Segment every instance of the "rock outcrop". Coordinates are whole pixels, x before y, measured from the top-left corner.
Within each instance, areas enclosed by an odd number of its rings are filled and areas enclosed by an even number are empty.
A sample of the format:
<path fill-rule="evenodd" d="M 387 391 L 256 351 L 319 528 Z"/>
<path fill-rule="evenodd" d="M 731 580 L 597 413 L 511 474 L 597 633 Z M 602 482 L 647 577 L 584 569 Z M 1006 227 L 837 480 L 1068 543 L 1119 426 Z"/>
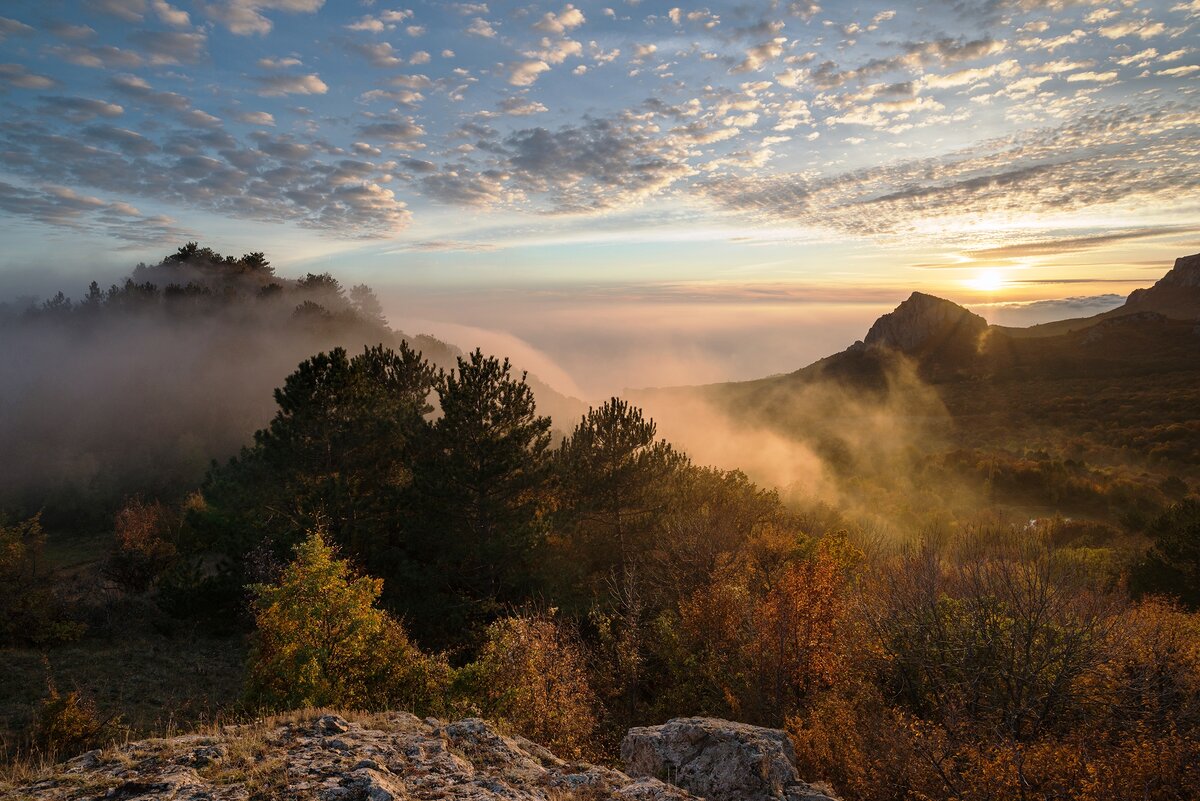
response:
<path fill-rule="evenodd" d="M 53 769 L 29 785 L 0 790 L 0 799 L 160 801 L 249 801 L 253 799 L 310 799 L 314 801 L 429 801 L 448 798 L 471 801 L 696 801 L 682 783 L 677 785 L 648 774 L 633 776 L 610 768 L 563 760 L 524 738 L 504 735 L 486 721 L 471 719 L 450 723 L 390 712 L 353 722 L 336 715 L 225 727 L 211 734 L 141 741 L 85 754 Z M 778 732 L 712 720 L 713 736 L 693 742 L 686 774 L 690 786 L 711 788 L 713 801 L 818 800 L 826 796 L 796 794 L 795 768 L 786 760 L 791 748 Z M 701 784 L 698 774 L 701 764 L 718 778 L 706 785 Z M 763 795 L 776 787 L 783 795 Z M 682 782 L 683 771 L 668 777 Z M 736 778 L 741 771 L 751 772 L 744 780 Z M 742 786 L 746 795 L 730 794 Z"/>
<path fill-rule="evenodd" d="M 972 350 L 976 347 L 980 336 L 987 330 L 988 324 L 985 319 L 950 301 L 920 292 L 913 292 L 911 296 L 891 312 L 877 319 L 864 339 L 865 345 L 892 348 L 909 354 L 947 344 L 961 344 Z"/>
<path fill-rule="evenodd" d="M 793 747 L 785 732 L 712 718 L 680 718 L 658 726 L 634 728 L 628 732 L 621 746 L 621 755 L 629 775 L 658 778 L 711 801 L 832 801 L 832 791 L 802 782 L 797 772 Z"/>
<path fill-rule="evenodd" d="M 1134 290 L 1121 308 L 1108 314 L 1112 316 L 1134 312 L 1156 312 L 1175 319 L 1200 319 L 1200 253 L 1176 259 L 1172 269 L 1149 288 Z"/>

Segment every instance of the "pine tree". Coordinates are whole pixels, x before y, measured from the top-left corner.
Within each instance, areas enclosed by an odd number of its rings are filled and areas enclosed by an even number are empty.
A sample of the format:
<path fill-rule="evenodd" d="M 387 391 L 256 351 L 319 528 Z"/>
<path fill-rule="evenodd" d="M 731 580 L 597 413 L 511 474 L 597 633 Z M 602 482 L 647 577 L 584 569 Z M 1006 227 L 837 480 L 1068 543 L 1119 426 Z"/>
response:
<path fill-rule="evenodd" d="M 423 416 L 432 410 L 427 400 L 437 373 L 418 353 L 403 343 L 396 352 L 382 346 L 370 347 L 351 359 L 341 347 L 305 360 L 274 394 L 279 408 L 269 426 L 255 434 L 255 444 L 227 465 L 211 471 L 203 492 L 207 503 L 204 519 L 191 521 L 212 540 L 207 544 L 234 557 L 235 567 L 246 553 L 265 541 L 282 557 L 281 549 L 315 526 L 324 525 L 332 539 L 366 562 L 371 571 L 390 575 L 403 558 L 402 504 L 411 476 L 412 439 L 424 428 Z"/>
<path fill-rule="evenodd" d="M 545 536 L 548 494 L 550 419 L 537 415 L 534 396 L 523 375 L 515 379 L 509 361 L 484 356 L 478 349 L 467 357 L 459 357 L 456 371 L 442 376 L 436 388 L 442 415 L 428 426 L 415 474 L 416 505 L 420 508 L 421 562 L 425 567 L 422 576 L 432 593 L 425 597 L 426 603 L 441 594 L 451 615 L 439 614 L 436 625 L 443 632 L 492 617 L 506 602 L 521 599 L 532 579 L 531 559 Z"/>
<path fill-rule="evenodd" d="M 590 409 L 558 451 L 556 465 L 562 488 L 563 505 L 560 523 L 571 532 L 592 563 L 592 569 L 605 574 L 615 567 L 625 572 L 647 544 L 648 530 L 654 514 L 664 508 L 667 479 L 688 463 L 687 459 L 664 440 L 657 439 L 655 421 L 646 419 L 640 409 L 614 396 L 599 408 Z"/>

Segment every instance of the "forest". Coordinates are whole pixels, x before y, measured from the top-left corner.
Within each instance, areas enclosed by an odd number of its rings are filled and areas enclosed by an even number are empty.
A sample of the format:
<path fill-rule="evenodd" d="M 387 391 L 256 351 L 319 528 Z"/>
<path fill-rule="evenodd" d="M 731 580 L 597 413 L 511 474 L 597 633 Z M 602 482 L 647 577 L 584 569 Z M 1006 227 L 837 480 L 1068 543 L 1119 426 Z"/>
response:
<path fill-rule="evenodd" d="M 853 444 L 831 420 L 844 395 L 816 388 L 789 397 L 791 441 L 807 443 L 838 491 L 772 484 L 750 468 L 712 464 L 666 438 L 650 415 L 663 393 L 578 408 L 499 356 L 391 331 L 370 288 L 344 289 L 330 274 L 280 279 L 260 252 L 230 258 L 192 243 L 112 288 L 3 313 L 0 333 L 6 340 L 72 349 L 98 335 L 118 350 L 144 342 L 154 353 L 135 362 L 179 374 L 139 373 L 92 363 L 96 386 L 117 388 L 57 432 L 11 423 L 66 402 L 43 377 L 9 368 L 5 474 L 0 523 L 1 782 L 26 776 L 33 766 L 129 736 L 302 708 L 401 709 L 439 717 L 483 716 L 569 757 L 610 762 L 626 729 L 685 715 L 713 716 L 786 729 L 803 775 L 825 779 L 847 800 L 1200 798 L 1200 499 L 1195 492 L 1195 423 L 1171 401 L 1121 410 L 1122 427 L 1089 426 L 1090 378 L 1072 377 L 1077 406 L 1043 390 L 1047 377 L 1029 374 L 1024 385 L 936 384 L 915 368 L 903 374 L 911 392 L 869 407 L 877 426 L 907 426 L 886 451 Z M 1018 409 L 999 395 L 1023 391 L 1045 406 L 1037 432 L 977 415 L 982 404 Z M 1191 398 L 1192 386 L 1159 377 L 1129 390 Z M 748 406 L 752 388 L 723 387 L 722 403 Z M 135 403 L 131 416 L 106 425 L 111 404 Z M 259 398 L 257 374 L 286 376 Z M 754 413 L 778 421 L 775 394 Z M 131 375 L 146 391 L 128 402 Z M 52 347 L 28 344 L 30 363 Z M 1148 457 L 1119 459 L 1122 447 Z"/>

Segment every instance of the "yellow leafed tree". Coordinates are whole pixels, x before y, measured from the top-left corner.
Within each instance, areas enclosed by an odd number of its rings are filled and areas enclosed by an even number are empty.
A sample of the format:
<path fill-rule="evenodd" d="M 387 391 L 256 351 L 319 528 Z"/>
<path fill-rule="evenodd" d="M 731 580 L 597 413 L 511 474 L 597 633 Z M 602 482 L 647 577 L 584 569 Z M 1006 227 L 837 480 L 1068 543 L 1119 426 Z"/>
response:
<path fill-rule="evenodd" d="M 451 672 L 444 660 L 424 655 L 409 639 L 400 623 L 375 605 L 382 590 L 383 580 L 356 575 L 348 561 L 342 560 L 320 531 L 314 531 L 296 547 L 295 558 L 284 570 L 277 584 L 252 586 L 257 627 L 249 670 L 248 693 L 250 700 L 275 709 L 328 706 L 361 709 L 400 708 L 416 711 L 435 710 L 439 705 Z"/>

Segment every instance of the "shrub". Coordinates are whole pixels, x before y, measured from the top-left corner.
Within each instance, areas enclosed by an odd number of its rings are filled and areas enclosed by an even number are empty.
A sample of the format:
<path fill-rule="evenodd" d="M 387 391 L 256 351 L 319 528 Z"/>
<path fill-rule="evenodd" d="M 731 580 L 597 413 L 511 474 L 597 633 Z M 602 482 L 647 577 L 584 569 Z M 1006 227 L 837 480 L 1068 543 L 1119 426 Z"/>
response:
<path fill-rule="evenodd" d="M 38 646 L 55 645 L 77 639 L 85 628 L 82 624 L 69 618 L 63 604 L 39 568 L 45 537 L 38 515 L 10 525 L 0 518 L 0 642 L 27 644 Z"/>
<path fill-rule="evenodd" d="M 128 592 L 143 593 L 173 561 L 176 555 L 176 549 L 169 536 L 169 516 L 164 506 L 158 502 L 148 503 L 138 498 L 132 498 L 117 514 L 114 521 L 114 546 L 105 566 L 105 574 Z"/>
<path fill-rule="evenodd" d="M 78 690 L 62 694 L 51 680 L 48 686 L 47 696 L 43 698 L 35 712 L 30 728 L 30 744 L 48 755 L 60 755 L 76 753 L 98 743 L 108 728 L 108 723 L 100 719 L 93 701 Z"/>
<path fill-rule="evenodd" d="M 277 585 L 253 585 L 253 607 L 256 623 L 248 680 L 248 699 L 274 709 L 328 706 L 362 709 L 403 708 L 422 712 L 439 708 L 450 673 L 443 659 L 426 656 L 409 639 L 400 623 L 375 605 L 382 590 L 382 579 L 355 575 L 348 561 L 339 559 L 320 531 L 314 531 L 295 548 L 295 559 L 284 570 Z"/>
<path fill-rule="evenodd" d="M 588 682 L 584 651 L 574 634 L 550 616 L 505 618 L 490 625 L 478 661 L 464 669 L 464 681 L 483 715 L 506 724 L 522 734 L 560 753 L 580 756 L 584 754 L 597 722 L 596 698 Z"/>

